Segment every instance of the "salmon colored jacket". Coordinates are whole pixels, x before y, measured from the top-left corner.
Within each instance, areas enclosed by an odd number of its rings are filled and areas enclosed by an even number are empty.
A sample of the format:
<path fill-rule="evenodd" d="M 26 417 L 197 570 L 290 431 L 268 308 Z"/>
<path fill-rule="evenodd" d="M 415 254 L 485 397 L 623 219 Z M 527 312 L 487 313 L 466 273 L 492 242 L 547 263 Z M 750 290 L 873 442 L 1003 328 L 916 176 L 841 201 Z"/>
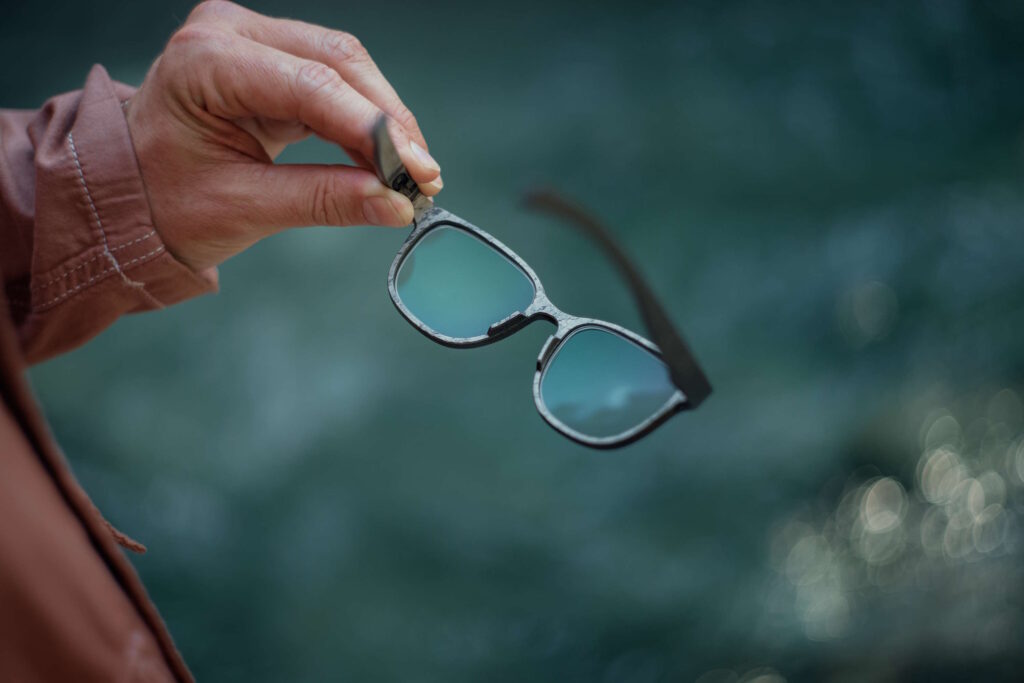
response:
<path fill-rule="evenodd" d="M 112 81 L 101 66 L 93 67 L 82 90 L 56 96 L 37 111 L 0 110 L 0 311 L 0 681 L 156 682 L 193 680 L 121 546 L 142 549 L 107 523 L 74 478 L 24 377 L 26 367 L 81 345 L 125 314 L 164 307 L 216 288 L 167 253 L 153 220 L 122 108 L 134 89 Z"/>

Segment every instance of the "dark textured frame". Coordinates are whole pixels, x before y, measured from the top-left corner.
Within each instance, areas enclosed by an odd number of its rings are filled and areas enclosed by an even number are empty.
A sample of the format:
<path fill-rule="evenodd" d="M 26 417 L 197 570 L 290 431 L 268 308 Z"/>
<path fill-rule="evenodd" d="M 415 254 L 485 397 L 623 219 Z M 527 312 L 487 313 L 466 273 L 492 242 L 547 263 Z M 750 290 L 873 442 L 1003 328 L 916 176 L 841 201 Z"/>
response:
<path fill-rule="evenodd" d="M 656 345 L 632 331 L 608 321 L 569 315 L 552 304 L 538 276 L 521 257 L 489 233 L 439 207 L 426 209 L 417 219 L 412 231 L 399 250 L 389 272 L 388 287 L 392 301 L 402 316 L 426 337 L 451 348 L 471 348 L 493 343 L 519 331 L 534 321 L 545 320 L 556 325 L 556 331 L 545 342 L 537 359 L 533 387 L 534 404 L 544 420 L 558 432 L 578 443 L 594 448 L 607 449 L 623 446 L 644 437 L 673 415 L 694 406 L 679 386 L 659 411 L 629 431 L 611 437 L 597 438 L 580 433 L 558 420 L 548 408 L 541 395 L 541 383 L 550 361 L 573 334 L 588 328 L 603 329 L 635 343 L 665 362 L 662 353 Z M 420 240 L 431 231 L 444 226 L 462 230 L 480 240 L 502 255 L 528 277 L 534 288 L 534 299 L 525 311 L 518 311 L 491 326 L 486 334 L 470 338 L 450 337 L 430 328 L 412 314 L 401 300 L 397 290 L 397 277 L 404 260 Z"/>
<path fill-rule="evenodd" d="M 542 319 L 554 323 L 557 329 L 546 341 L 537 360 L 533 393 L 536 407 L 546 422 L 557 431 L 580 444 L 596 448 L 614 448 L 628 444 L 646 435 L 677 412 L 696 408 L 711 392 L 710 384 L 688 347 L 636 267 L 602 224 L 580 208 L 549 192 L 536 192 L 527 197 L 528 203 L 535 208 L 549 212 L 569 221 L 600 246 L 624 276 L 654 343 L 625 328 L 609 322 L 566 314 L 551 303 L 538 276 L 522 258 L 490 234 L 439 207 L 421 193 L 405 168 L 389 131 L 387 117 L 381 114 L 373 126 L 374 160 L 377 173 L 382 183 L 410 199 L 414 209 L 414 228 L 398 252 L 389 273 L 388 288 L 395 307 L 416 329 L 432 340 L 452 348 L 467 348 L 493 343 L 514 333 L 534 321 Z M 424 235 L 443 225 L 463 230 L 495 250 L 526 275 L 534 287 L 534 299 L 525 311 L 518 311 L 491 326 L 486 334 L 471 338 L 453 338 L 433 330 L 416 318 L 402 302 L 397 290 L 396 278 L 404 260 Z M 612 437 L 596 438 L 577 432 L 557 419 L 543 401 L 540 388 L 550 361 L 575 333 L 588 328 L 602 329 L 636 343 L 666 364 L 676 391 L 659 411 L 632 429 Z"/>

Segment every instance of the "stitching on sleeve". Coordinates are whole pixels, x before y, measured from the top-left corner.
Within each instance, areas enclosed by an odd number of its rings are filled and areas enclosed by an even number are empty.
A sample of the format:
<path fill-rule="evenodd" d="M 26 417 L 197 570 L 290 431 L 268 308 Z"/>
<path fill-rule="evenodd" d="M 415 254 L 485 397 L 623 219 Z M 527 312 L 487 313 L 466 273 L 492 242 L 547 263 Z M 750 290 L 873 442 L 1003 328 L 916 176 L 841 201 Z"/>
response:
<path fill-rule="evenodd" d="M 139 291 L 148 302 L 158 308 L 164 308 L 163 304 L 150 294 L 145 288 L 144 283 L 133 280 L 127 276 L 110 249 L 106 234 L 97 208 L 87 184 L 72 133 L 70 130 L 67 135 L 67 139 L 76 169 L 79 181 L 82 187 L 96 225 L 102 238 L 103 254 L 111 263 L 113 268 L 128 286 Z M 83 285 L 79 286 L 65 293 L 65 295 L 80 289 Z M 88 281 L 89 282 L 95 281 L 95 276 Z"/>
<path fill-rule="evenodd" d="M 37 312 L 49 307 L 65 299 L 80 290 L 92 284 L 106 275 L 114 271 L 114 267 L 107 267 L 102 271 L 93 276 L 86 281 L 65 292 L 64 293 L 41 304 L 31 306 L 31 310 Z M 123 263 L 123 267 L 127 268 L 132 265 L 148 259 L 164 251 L 163 245 L 147 253 Z"/>
<path fill-rule="evenodd" d="M 30 290 L 35 291 L 44 290 L 54 284 L 68 277 L 77 271 L 86 267 L 98 259 L 106 256 L 106 252 L 96 255 L 71 269 L 66 271 L 44 283 L 33 284 Z M 155 236 L 157 231 L 153 230 L 132 241 L 110 248 L 109 252 L 116 252 L 124 249 Z"/>

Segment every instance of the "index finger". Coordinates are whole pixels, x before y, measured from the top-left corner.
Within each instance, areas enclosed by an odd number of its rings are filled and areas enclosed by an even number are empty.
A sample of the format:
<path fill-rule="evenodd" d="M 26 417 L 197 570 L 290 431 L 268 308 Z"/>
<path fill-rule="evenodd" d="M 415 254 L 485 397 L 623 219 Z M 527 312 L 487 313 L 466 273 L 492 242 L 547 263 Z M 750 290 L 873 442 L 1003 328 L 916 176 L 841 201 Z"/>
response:
<path fill-rule="evenodd" d="M 301 58 L 216 28 L 195 25 L 185 27 L 172 38 L 171 50 L 176 46 L 192 46 L 183 50 L 186 72 L 193 75 L 185 82 L 194 103 L 220 118 L 231 119 L 258 116 L 287 121 L 299 121 L 323 138 L 358 152 L 366 158 L 373 158 L 372 128 L 382 110 L 341 78 L 337 72 L 321 62 Z M 409 173 L 417 183 L 428 183 L 440 176 L 440 167 L 424 150 L 413 147 L 409 135 L 401 126 L 393 125 L 392 131 L 399 154 Z"/>
<path fill-rule="evenodd" d="M 268 17 L 240 6 L 225 2 L 209 5 L 205 13 L 198 15 L 230 27 L 242 36 L 299 57 L 324 63 L 331 67 L 354 89 L 376 105 L 402 127 L 410 138 L 427 150 L 427 144 L 417 121 L 358 38 L 346 32 L 334 30 L 300 21 Z"/>

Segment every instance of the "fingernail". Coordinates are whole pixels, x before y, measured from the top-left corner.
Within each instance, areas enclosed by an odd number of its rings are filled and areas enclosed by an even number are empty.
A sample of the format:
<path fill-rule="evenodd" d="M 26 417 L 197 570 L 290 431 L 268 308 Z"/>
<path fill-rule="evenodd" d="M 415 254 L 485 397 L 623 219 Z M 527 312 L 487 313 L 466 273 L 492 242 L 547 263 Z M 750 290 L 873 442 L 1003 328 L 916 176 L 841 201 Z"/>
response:
<path fill-rule="evenodd" d="M 427 183 L 422 184 L 424 188 L 429 188 L 433 190 L 435 194 L 441 190 L 445 186 L 442 179 L 439 175 L 437 178 Z"/>
<path fill-rule="evenodd" d="M 410 146 L 414 155 L 421 164 L 433 170 L 440 170 L 440 166 L 436 161 L 426 150 L 421 147 L 414 141 L 410 141 Z"/>

